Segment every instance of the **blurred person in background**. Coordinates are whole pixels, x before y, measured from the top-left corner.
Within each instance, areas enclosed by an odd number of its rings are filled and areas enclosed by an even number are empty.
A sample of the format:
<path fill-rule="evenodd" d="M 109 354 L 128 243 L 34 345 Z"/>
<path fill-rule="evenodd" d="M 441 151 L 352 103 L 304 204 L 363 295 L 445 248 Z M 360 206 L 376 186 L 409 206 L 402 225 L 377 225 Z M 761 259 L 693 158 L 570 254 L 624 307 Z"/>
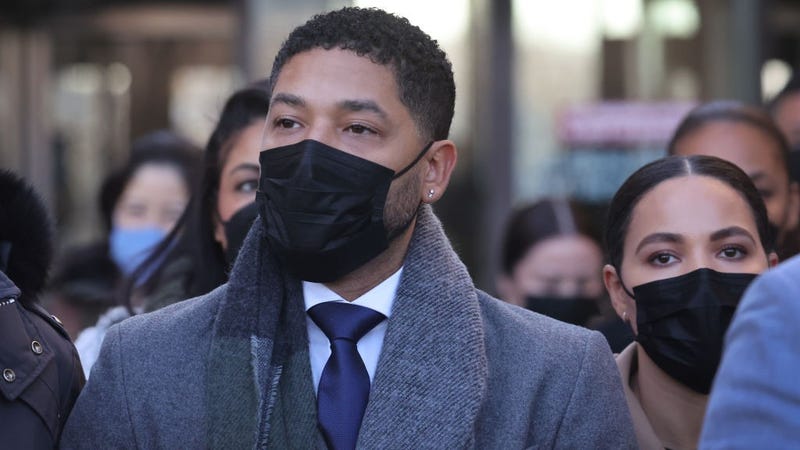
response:
<path fill-rule="evenodd" d="M 511 303 L 568 323 L 585 326 L 590 319 L 599 314 L 598 300 L 604 293 L 601 276 L 602 262 L 602 251 L 599 244 L 590 235 L 585 218 L 575 202 L 559 199 L 545 199 L 515 211 L 511 216 L 507 225 L 502 248 L 502 273 L 498 276 L 497 287 L 501 298 Z"/>
<path fill-rule="evenodd" d="M 43 305 L 60 318 L 64 327 L 72 338 L 76 339 L 80 332 L 96 323 L 101 314 L 116 305 L 116 293 L 120 287 L 121 273 L 109 256 L 107 244 L 78 245 L 68 248 L 60 253 L 55 260 L 53 272 L 42 299 Z"/>
<path fill-rule="evenodd" d="M 755 277 L 777 263 L 777 257 L 772 251 L 767 213 L 761 197 L 746 173 L 729 162 L 714 157 L 696 155 L 687 157 L 668 157 L 646 165 L 628 178 L 612 199 L 605 231 L 609 263 L 603 269 L 604 282 L 616 311 L 632 328 L 637 340 L 616 357 L 639 445 L 643 449 L 693 449 L 697 447 L 712 381 L 720 361 L 724 335 L 744 291 Z"/>
<path fill-rule="evenodd" d="M 766 205 L 770 226 L 775 237 L 776 251 L 782 261 L 800 252 L 800 236 L 797 231 L 800 220 L 800 189 L 797 182 L 791 179 L 789 165 L 789 146 L 784 136 L 764 109 L 736 101 L 715 101 L 698 106 L 686 116 L 678 127 L 668 146 L 668 154 L 673 155 L 707 155 L 719 157 L 735 164 L 749 175 Z"/>
<path fill-rule="evenodd" d="M 258 213 L 255 200 L 259 177 L 259 154 L 261 150 L 261 137 L 269 105 L 268 82 L 263 79 L 230 95 L 223 108 L 216 125 L 205 147 L 203 175 L 198 189 L 175 227 L 138 271 L 147 271 L 150 264 L 157 265 L 147 282 L 137 288 L 130 282 L 123 298 L 130 299 L 134 293 L 141 297 L 144 311 L 149 312 L 179 301 L 205 294 L 227 281 L 229 270 L 248 231 Z"/>
<path fill-rule="evenodd" d="M 800 74 L 796 71 L 784 87 L 771 101 L 769 105 L 770 112 L 777 126 L 784 134 L 790 146 L 795 150 L 800 150 Z"/>
<path fill-rule="evenodd" d="M 107 256 L 119 270 L 123 280 L 132 277 L 134 285 L 141 286 L 151 275 L 156 265 L 149 266 L 148 271 L 135 272 L 137 268 L 169 233 L 183 213 L 199 177 L 201 153 L 199 149 L 185 139 L 170 131 L 156 131 L 134 141 L 128 162 L 109 175 L 103 183 L 100 200 L 105 226 L 109 232 L 107 242 L 99 243 L 107 249 Z M 75 341 L 87 377 L 96 358 L 108 327 L 128 317 L 131 313 L 126 306 L 114 306 L 100 316 L 96 324 L 84 330 Z M 134 309 L 141 308 L 138 295 L 131 301 Z"/>
<path fill-rule="evenodd" d="M 2 375 L 0 382 L 0 447 L 12 449 L 56 449 L 62 429 L 84 383 L 84 377 L 78 355 L 68 335 L 57 319 L 39 306 L 38 297 L 45 284 L 53 252 L 53 233 L 50 218 L 40 197 L 24 180 L 10 171 L 0 170 L 0 368 Z"/>
<path fill-rule="evenodd" d="M 502 246 L 502 273 L 498 276 L 497 287 L 500 297 L 511 303 L 571 324 L 598 329 L 605 335 L 613 351 L 621 351 L 632 339 L 629 329 L 615 314 L 606 296 L 602 280 L 603 255 L 601 246 L 593 234 L 588 214 L 577 202 L 564 199 L 544 199 L 513 212 L 507 225 Z"/>
<path fill-rule="evenodd" d="M 794 181 L 800 182 L 800 74 L 796 70 L 791 78 L 784 87 L 769 103 L 769 110 L 778 128 L 782 131 L 792 149 L 789 156 L 791 174 Z"/>

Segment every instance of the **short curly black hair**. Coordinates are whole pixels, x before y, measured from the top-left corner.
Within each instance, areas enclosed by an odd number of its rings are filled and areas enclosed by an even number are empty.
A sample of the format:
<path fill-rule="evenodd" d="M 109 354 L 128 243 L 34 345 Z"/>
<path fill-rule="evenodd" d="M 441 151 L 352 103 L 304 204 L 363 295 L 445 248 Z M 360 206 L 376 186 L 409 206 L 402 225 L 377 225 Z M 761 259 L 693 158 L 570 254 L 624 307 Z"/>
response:
<path fill-rule="evenodd" d="M 348 50 L 365 57 L 377 64 L 390 66 L 398 85 L 400 100 L 409 110 L 420 133 L 427 139 L 441 140 L 447 139 L 454 111 L 455 89 L 451 63 L 436 41 L 406 19 L 375 8 L 346 7 L 339 10 L 314 16 L 307 22 L 292 31 L 277 54 L 272 67 L 270 93 L 273 89 L 283 66 L 295 55 L 315 48 Z"/>

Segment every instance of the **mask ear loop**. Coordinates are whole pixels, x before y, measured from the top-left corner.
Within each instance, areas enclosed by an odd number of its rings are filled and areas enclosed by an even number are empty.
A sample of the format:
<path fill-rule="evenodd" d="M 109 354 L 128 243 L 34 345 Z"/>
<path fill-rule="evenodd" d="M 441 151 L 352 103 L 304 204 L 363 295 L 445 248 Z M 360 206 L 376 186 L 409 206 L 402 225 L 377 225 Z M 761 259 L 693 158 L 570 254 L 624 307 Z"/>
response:
<path fill-rule="evenodd" d="M 622 280 L 621 269 L 618 269 L 614 268 L 616 269 L 620 284 L 622 287 L 624 291 L 631 299 L 636 300 L 635 295 L 630 291 L 627 288 Z"/>
<path fill-rule="evenodd" d="M 393 179 L 396 179 L 400 177 L 410 170 L 413 167 L 422 159 L 435 141 L 431 140 L 422 150 L 412 162 L 393 176 Z"/>

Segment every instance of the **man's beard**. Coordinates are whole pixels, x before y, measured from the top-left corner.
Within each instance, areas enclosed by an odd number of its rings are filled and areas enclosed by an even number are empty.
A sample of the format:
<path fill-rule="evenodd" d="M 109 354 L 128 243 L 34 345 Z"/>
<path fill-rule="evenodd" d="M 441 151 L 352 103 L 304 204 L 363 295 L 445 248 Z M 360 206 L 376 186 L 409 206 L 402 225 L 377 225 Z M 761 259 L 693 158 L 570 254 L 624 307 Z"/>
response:
<path fill-rule="evenodd" d="M 397 180 L 397 185 L 395 189 L 390 188 L 385 206 L 384 217 L 384 224 L 387 234 L 387 240 L 391 242 L 402 234 L 409 226 L 415 217 L 421 204 L 418 191 L 421 177 L 421 171 L 415 168 Z"/>

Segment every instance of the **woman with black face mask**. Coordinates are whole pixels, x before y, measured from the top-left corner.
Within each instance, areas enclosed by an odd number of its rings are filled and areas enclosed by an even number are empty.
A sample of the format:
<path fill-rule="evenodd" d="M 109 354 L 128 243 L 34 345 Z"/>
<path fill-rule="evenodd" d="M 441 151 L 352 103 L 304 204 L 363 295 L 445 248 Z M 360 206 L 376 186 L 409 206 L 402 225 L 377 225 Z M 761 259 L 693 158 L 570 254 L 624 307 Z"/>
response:
<path fill-rule="evenodd" d="M 593 237 L 588 216 L 578 203 L 564 199 L 542 199 L 533 204 L 514 211 L 508 222 L 502 246 L 502 272 L 497 279 L 497 287 L 500 297 L 511 303 L 568 323 L 583 326 L 600 313 L 599 302 L 604 293 L 600 274 L 603 262 L 599 240 Z"/>
<path fill-rule="evenodd" d="M 164 261 L 141 287 L 135 288 L 135 295 L 141 296 L 145 313 L 173 303 L 207 293 L 227 281 L 230 268 L 251 225 L 258 213 L 255 202 L 255 195 L 258 187 L 261 134 L 269 107 L 269 97 L 266 80 L 261 80 L 233 93 L 226 102 L 205 148 L 204 157 L 204 170 L 201 181 L 183 215 L 174 229 L 158 246 L 151 256 L 136 271 L 147 271 L 150 264 L 160 260 Z M 134 291 L 130 285 L 123 297 L 129 302 Z"/>
<path fill-rule="evenodd" d="M 637 339 L 616 358 L 618 364 L 640 447 L 644 449 L 696 449 L 711 385 L 720 359 L 724 335 L 744 290 L 757 275 L 777 263 L 777 256 L 773 253 L 766 210 L 757 190 L 746 174 L 734 165 L 718 158 L 705 156 L 667 157 L 646 165 L 629 177 L 611 201 L 605 233 L 608 263 L 603 270 L 604 281 L 617 314 L 631 326 Z"/>

